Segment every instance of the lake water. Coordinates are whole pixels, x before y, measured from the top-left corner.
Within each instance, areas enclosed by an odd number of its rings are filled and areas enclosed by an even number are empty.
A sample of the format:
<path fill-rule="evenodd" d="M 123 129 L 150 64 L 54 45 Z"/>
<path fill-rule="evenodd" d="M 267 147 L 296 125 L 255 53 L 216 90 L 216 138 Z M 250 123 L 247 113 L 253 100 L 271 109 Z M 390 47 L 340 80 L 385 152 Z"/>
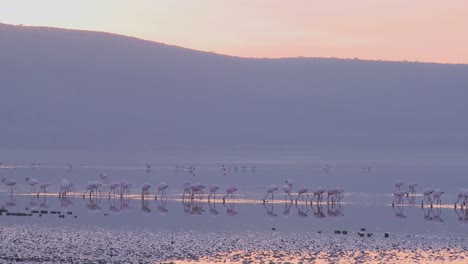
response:
<path fill-rule="evenodd" d="M 1 186 L 0 204 L 11 213 L 28 213 L 46 210 L 47 214 L 34 213 L 30 216 L 15 216 L 4 213 L 0 216 L 0 224 L 3 228 L 17 226 L 47 228 L 68 228 L 89 230 L 93 228 L 105 228 L 111 230 L 141 230 L 173 232 L 195 231 L 205 233 L 216 232 L 223 233 L 252 232 L 313 233 L 331 234 L 338 230 L 356 233 L 365 227 L 365 232 L 380 234 L 423 235 L 443 237 L 452 236 L 468 237 L 468 211 L 452 208 L 459 188 L 468 187 L 468 156 L 459 154 L 434 154 L 316 153 L 311 151 L 273 150 L 239 151 L 187 150 L 148 152 L 44 151 L 0 151 L 0 161 L 4 162 L 0 170 L 0 178 L 12 178 L 18 182 L 12 195 L 6 185 Z M 296 205 L 285 200 L 281 191 L 277 191 L 274 201 L 263 204 L 262 199 L 266 192 L 266 187 L 271 184 L 281 187 L 286 179 L 293 179 L 293 193 L 302 185 L 313 191 L 317 186 L 345 188 L 345 196 L 342 203 L 313 205 L 300 202 Z M 438 188 L 444 190 L 441 207 L 421 207 L 422 195 L 406 198 L 403 206 L 392 207 L 394 184 L 398 180 L 417 183 L 416 191 L 419 195 L 424 188 Z M 125 179 L 132 183 L 131 196 L 108 198 L 106 188 L 102 188 L 103 196 L 82 198 L 87 181 L 98 180 L 101 173 L 108 173 L 110 181 Z M 199 182 L 208 186 L 215 183 L 221 187 L 215 200 L 208 203 L 206 198 L 192 202 L 181 202 L 184 181 Z M 28 186 L 24 180 L 28 177 L 49 183 L 48 195 L 30 195 Z M 57 194 L 62 179 L 73 180 L 77 186 L 75 195 L 60 199 Z M 155 188 L 162 181 L 169 185 L 167 199 L 154 199 Z M 239 187 L 234 201 L 228 200 L 224 205 L 221 198 L 230 184 Z M 145 182 L 152 183 L 151 196 L 142 201 L 140 187 Z M 196 168 L 193 173 L 186 169 L 191 166 Z M 151 164 L 151 170 L 146 169 L 145 163 Z"/>

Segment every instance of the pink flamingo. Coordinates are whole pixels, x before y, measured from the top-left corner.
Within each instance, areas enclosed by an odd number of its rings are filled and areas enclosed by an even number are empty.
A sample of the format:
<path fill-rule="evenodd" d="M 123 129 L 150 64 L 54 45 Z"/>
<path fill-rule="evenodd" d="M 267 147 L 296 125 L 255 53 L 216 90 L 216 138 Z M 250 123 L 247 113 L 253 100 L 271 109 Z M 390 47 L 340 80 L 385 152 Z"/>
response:
<path fill-rule="evenodd" d="M 458 198 L 456 202 L 455 203 L 455 209 L 457 208 L 457 204 L 461 199 L 462 201 L 460 205 L 462 209 L 466 204 L 468 201 L 468 189 L 461 189 L 458 194 Z"/>
<path fill-rule="evenodd" d="M 214 184 L 210 187 L 209 192 L 210 190 L 210 192 L 208 196 L 208 201 L 210 201 L 211 196 L 213 196 L 215 200 L 215 196 L 216 192 L 220 187 L 218 185 Z"/>
<path fill-rule="evenodd" d="M 308 189 L 304 187 L 302 187 L 298 189 L 298 194 L 296 199 L 295 202 L 297 205 L 298 198 L 301 197 L 302 197 L 302 199 L 304 198 L 304 194 L 308 195 L 306 197 L 306 201 L 308 200 L 309 194 L 307 193 Z"/>
<path fill-rule="evenodd" d="M 423 199 L 421 203 L 421 206 L 424 206 L 424 202 L 426 198 L 427 197 L 429 204 L 433 205 L 432 204 L 432 201 L 430 195 L 435 191 L 432 189 L 425 189 L 423 193 Z"/>
<path fill-rule="evenodd" d="M 232 198 L 233 201 L 234 199 L 234 192 L 235 192 L 239 189 L 235 186 L 232 186 L 228 187 L 226 191 L 226 195 L 223 198 L 223 204 L 225 204 L 225 199 L 228 198 Z"/>
<path fill-rule="evenodd" d="M 317 203 L 320 203 L 322 199 L 323 195 L 322 197 L 323 193 L 327 190 L 326 189 L 322 187 L 318 187 L 314 192 L 313 190 L 313 195 L 311 199 L 311 203 L 313 203 L 313 200 L 316 196 L 317 198 Z"/>
<path fill-rule="evenodd" d="M 274 185 L 269 185 L 267 189 L 267 192 L 264 198 L 263 199 L 263 203 L 267 202 L 269 200 L 266 200 L 269 195 L 271 194 L 271 200 L 273 200 L 274 199 L 273 194 L 277 189 L 278 191 L 278 187 L 277 187 Z"/>
<path fill-rule="evenodd" d="M 152 185 L 148 183 L 144 183 L 141 188 L 142 188 L 142 197 L 143 199 L 145 195 L 149 195 L 149 190 L 151 186 Z"/>
<path fill-rule="evenodd" d="M 10 193 L 13 193 L 14 186 L 16 185 L 16 181 L 13 179 L 2 179 L 2 183 L 3 183 L 9 187 L 10 187 Z"/>
<path fill-rule="evenodd" d="M 155 199 L 157 199 L 159 193 L 161 193 L 161 197 L 165 197 L 167 198 L 166 190 L 168 187 L 167 183 L 161 182 L 158 187 L 158 191 L 155 196 Z"/>

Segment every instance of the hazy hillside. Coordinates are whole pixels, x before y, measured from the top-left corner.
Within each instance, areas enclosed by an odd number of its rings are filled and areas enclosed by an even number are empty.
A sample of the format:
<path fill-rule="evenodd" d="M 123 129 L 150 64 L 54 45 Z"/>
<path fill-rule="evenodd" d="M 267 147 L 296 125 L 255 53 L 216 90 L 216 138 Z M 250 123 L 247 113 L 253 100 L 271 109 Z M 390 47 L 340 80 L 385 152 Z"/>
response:
<path fill-rule="evenodd" d="M 245 59 L 200 52 L 111 34 L 44 28 L 0 25 L 0 147 L 93 148 L 145 148 L 195 146 L 243 147 L 272 146 L 308 147 L 316 150 L 463 151 L 468 150 L 468 65 L 451 65 L 328 59 Z"/>

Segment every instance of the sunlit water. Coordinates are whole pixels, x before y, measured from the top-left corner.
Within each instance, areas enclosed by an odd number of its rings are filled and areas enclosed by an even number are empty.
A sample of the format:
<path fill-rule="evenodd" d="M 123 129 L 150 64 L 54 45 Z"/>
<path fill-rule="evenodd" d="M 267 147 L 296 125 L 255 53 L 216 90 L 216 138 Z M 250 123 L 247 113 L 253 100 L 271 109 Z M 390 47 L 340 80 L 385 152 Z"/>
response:
<path fill-rule="evenodd" d="M 354 236 L 364 228 L 363 233 L 378 236 L 388 233 L 394 236 L 405 236 L 468 237 L 468 211 L 452 208 L 458 189 L 468 186 L 468 158 L 463 155 L 356 154 L 350 153 L 326 154 L 307 151 L 274 151 L 268 150 L 244 152 L 200 151 L 130 152 L 22 151 L 0 151 L 0 178 L 11 178 L 18 181 L 12 195 L 6 185 L 1 186 L 0 204 L 9 212 L 3 212 L 0 217 L 2 228 L 21 226 L 28 227 L 32 225 L 44 228 L 68 228 L 88 230 L 94 228 L 104 228 L 112 230 L 141 230 L 173 232 L 195 231 L 204 233 L 261 232 L 265 233 L 276 232 L 295 234 L 300 233 L 333 234 L 337 231 L 345 231 Z M 271 184 L 281 187 L 286 179 L 293 179 L 293 191 L 302 186 L 312 190 L 319 186 L 326 187 L 342 187 L 346 190 L 343 202 L 335 205 L 328 204 L 292 203 L 284 198 L 281 189 L 275 193 L 275 199 L 264 204 L 262 200 L 266 192 L 266 187 Z M 125 179 L 132 183 L 131 196 L 108 198 L 108 188 L 103 187 L 101 196 L 83 197 L 86 182 L 98 179 L 101 173 L 108 173 L 110 181 Z M 208 186 L 214 183 L 221 186 L 216 198 L 210 202 L 205 198 L 182 202 L 183 181 L 200 182 Z M 405 198 L 403 206 L 392 206 L 394 183 L 398 180 L 417 183 L 417 195 Z M 421 208 L 421 192 L 426 187 L 443 189 L 442 206 Z M 27 177 L 49 183 L 48 195 L 32 195 L 25 181 Z M 58 193 L 61 179 L 68 179 L 77 183 L 76 193 L 60 200 Z M 155 188 L 162 181 L 169 185 L 167 199 L 154 199 Z M 239 189 L 235 194 L 235 199 L 222 203 L 225 187 L 235 184 Z M 147 181 L 152 184 L 151 195 L 142 201 L 140 186 Z M 193 173 L 186 169 L 191 166 L 196 167 Z M 151 164 L 151 170 L 146 170 L 145 163 Z M 27 216 L 10 215 L 25 212 Z"/>

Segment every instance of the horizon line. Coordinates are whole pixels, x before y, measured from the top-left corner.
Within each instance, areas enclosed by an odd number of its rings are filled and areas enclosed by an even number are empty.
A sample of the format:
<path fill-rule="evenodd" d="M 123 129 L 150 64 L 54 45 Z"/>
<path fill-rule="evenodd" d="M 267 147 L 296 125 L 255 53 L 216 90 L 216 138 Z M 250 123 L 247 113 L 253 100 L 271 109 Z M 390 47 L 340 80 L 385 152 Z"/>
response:
<path fill-rule="evenodd" d="M 152 43 L 157 44 L 169 46 L 199 52 L 234 58 L 243 59 L 270 60 L 300 59 L 319 59 L 355 61 L 370 62 L 398 63 L 421 64 L 453 65 L 462 66 L 468 66 L 468 63 L 464 63 L 460 62 L 459 63 L 449 62 L 421 61 L 417 60 L 412 61 L 410 60 L 402 60 L 370 59 L 362 59 L 358 57 L 349 58 L 330 56 L 332 57 L 312 57 L 297 55 L 298 56 L 282 57 L 251 57 L 219 53 L 215 51 L 201 50 L 181 46 L 173 44 L 170 44 L 140 37 L 126 35 L 118 33 L 103 31 L 88 29 L 67 28 L 50 26 L 31 25 L 21 24 L 12 24 L 4 23 L 0 21 L 0 26 L 2 25 L 14 27 L 41 28 L 59 30 L 65 30 L 87 32 L 105 34 L 129 38 Z"/>

